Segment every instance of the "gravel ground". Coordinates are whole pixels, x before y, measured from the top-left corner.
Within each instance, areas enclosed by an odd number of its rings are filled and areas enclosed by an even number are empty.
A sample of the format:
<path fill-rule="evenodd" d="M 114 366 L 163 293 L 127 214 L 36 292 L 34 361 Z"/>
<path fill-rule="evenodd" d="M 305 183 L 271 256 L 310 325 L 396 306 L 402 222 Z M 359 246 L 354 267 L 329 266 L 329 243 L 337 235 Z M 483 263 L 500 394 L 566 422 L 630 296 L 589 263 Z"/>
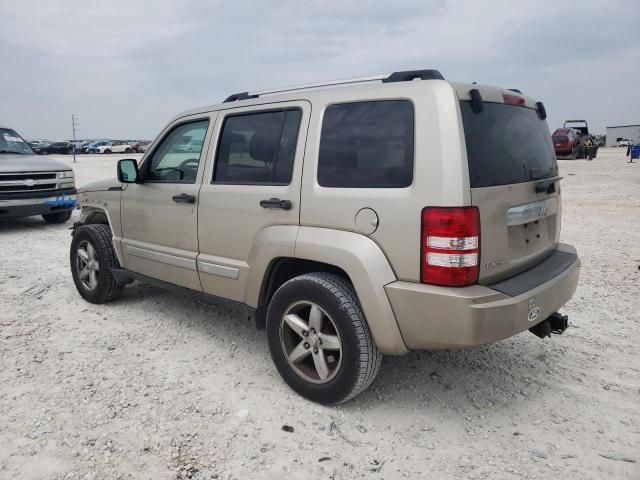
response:
<path fill-rule="evenodd" d="M 174 479 L 319 478 L 336 479 L 451 478 L 606 479 L 640 478 L 640 294 L 640 164 L 627 164 L 622 149 L 602 149 L 596 161 L 560 161 L 564 207 L 563 240 L 577 246 L 583 263 L 580 285 L 574 299 L 565 308 L 573 325 L 565 335 L 542 341 L 528 333 L 488 346 L 461 351 L 415 352 L 403 357 L 385 357 L 377 383 L 355 400 L 338 408 L 314 405 L 292 393 L 279 377 L 269 357 L 265 335 L 238 313 L 195 302 L 139 283 L 128 287 L 122 299 L 102 307 L 84 302 L 76 292 L 68 267 L 69 225 L 48 225 L 38 218 L 0 221 L 0 478 L 53 479 Z M 82 156 L 74 167 L 80 184 L 114 175 L 117 156 Z"/>

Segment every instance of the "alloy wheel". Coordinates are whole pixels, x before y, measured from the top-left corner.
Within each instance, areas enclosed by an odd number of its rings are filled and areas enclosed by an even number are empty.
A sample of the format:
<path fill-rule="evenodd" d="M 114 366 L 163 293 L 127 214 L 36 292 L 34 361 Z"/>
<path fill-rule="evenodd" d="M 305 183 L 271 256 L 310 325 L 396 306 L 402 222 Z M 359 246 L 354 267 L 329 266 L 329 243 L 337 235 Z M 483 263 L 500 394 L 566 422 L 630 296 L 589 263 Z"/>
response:
<path fill-rule="evenodd" d="M 296 374 L 308 382 L 319 384 L 323 384 L 332 380 L 340 369 L 342 357 L 342 344 L 339 332 L 330 316 L 318 305 L 310 301 L 298 301 L 287 308 L 280 324 L 280 334 L 281 346 L 289 364 Z"/>
<path fill-rule="evenodd" d="M 87 240 L 81 242 L 76 251 L 76 267 L 78 272 L 78 276 L 83 287 L 92 292 L 98 285 L 99 264 L 96 250 Z"/>

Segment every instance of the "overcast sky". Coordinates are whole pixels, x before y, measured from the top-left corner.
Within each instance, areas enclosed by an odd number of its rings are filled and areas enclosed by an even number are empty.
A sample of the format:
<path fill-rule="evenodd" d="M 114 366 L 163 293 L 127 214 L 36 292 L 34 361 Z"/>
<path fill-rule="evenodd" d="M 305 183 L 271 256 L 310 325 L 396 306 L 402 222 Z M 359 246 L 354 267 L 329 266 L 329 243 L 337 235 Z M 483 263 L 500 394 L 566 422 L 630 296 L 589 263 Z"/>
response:
<path fill-rule="evenodd" d="M 217 103 L 230 93 L 268 87 L 421 68 L 437 68 L 449 79 L 518 88 L 546 104 L 550 129 L 555 129 L 567 118 L 587 118 L 594 132 L 604 132 L 605 125 L 640 124 L 640 2 L 636 0 L 577 1 L 507 0 L 313 1 L 299 1 L 108 0 L 104 2 L 72 0 L 0 0 L 0 124 L 17 129 L 25 138 L 71 138 L 71 113 L 79 116 L 79 138 L 153 138 L 172 116 L 189 108 Z"/>

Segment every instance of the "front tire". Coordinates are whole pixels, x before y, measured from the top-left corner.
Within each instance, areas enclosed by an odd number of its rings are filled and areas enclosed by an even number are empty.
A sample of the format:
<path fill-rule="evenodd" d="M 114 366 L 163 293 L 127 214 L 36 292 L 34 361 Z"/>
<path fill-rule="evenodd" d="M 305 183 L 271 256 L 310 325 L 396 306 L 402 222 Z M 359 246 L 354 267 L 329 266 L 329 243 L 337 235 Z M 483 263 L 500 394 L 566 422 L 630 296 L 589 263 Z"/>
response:
<path fill-rule="evenodd" d="M 130 154 L 128 153 L 132 153 L 132 149 L 130 148 L 126 148 L 125 151 L 125 153 Z"/>
<path fill-rule="evenodd" d="M 94 224 L 80 227 L 72 239 L 70 251 L 70 265 L 75 286 L 82 297 L 91 303 L 100 304 L 114 300 L 122 294 L 124 287 L 116 282 L 111 272 L 111 268 L 120 268 L 112 243 L 112 235 L 109 226 L 102 224 Z"/>
<path fill-rule="evenodd" d="M 348 401 L 364 391 L 374 380 L 378 372 L 382 357 L 374 342 L 354 289 L 350 282 L 334 274 L 319 272 L 298 276 L 283 284 L 276 292 L 269 305 L 267 313 L 267 331 L 270 353 L 279 372 L 287 384 L 300 395 L 312 401 L 324 404 L 333 404 Z"/>
<path fill-rule="evenodd" d="M 69 220 L 72 214 L 71 210 L 66 211 L 46 214 L 43 214 L 42 216 L 45 222 L 52 224 L 57 224 L 64 223 Z"/>

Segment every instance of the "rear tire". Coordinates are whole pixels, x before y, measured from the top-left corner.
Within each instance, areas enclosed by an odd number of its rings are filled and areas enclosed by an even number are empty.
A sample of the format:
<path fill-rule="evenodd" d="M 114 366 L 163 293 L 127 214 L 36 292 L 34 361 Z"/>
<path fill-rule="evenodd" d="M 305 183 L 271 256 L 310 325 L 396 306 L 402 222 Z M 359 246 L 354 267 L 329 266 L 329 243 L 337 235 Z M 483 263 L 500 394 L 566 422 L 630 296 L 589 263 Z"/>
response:
<path fill-rule="evenodd" d="M 125 151 L 125 153 L 130 154 L 128 153 L 132 153 L 132 149 L 130 148 L 126 148 Z"/>
<path fill-rule="evenodd" d="M 45 222 L 52 224 L 57 224 L 64 223 L 69 220 L 72 214 L 71 210 L 60 212 L 44 214 L 42 216 Z"/>
<path fill-rule="evenodd" d="M 374 380 L 378 372 L 382 357 L 374 342 L 354 289 L 350 282 L 339 276 L 329 273 L 319 272 L 298 276 L 285 283 L 277 290 L 268 307 L 267 316 L 267 331 L 270 353 L 279 372 L 287 384 L 300 395 L 312 401 L 324 404 L 334 404 L 348 401 L 364 391 Z M 292 329 L 290 317 L 296 319 Z"/>
<path fill-rule="evenodd" d="M 104 154 L 111 154 L 112 152 L 111 150 L 107 149 L 105 149 Z"/>
<path fill-rule="evenodd" d="M 102 224 L 84 225 L 79 228 L 72 239 L 70 251 L 70 265 L 75 286 L 82 297 L 91 303 L 100 304 L 112 301 L 120 296 L 124 290 L 124 286 L 116 282 L 111 272 L 111 268 L 120 268 L 112 243 L 112 235 L 109 226 Z"/>

